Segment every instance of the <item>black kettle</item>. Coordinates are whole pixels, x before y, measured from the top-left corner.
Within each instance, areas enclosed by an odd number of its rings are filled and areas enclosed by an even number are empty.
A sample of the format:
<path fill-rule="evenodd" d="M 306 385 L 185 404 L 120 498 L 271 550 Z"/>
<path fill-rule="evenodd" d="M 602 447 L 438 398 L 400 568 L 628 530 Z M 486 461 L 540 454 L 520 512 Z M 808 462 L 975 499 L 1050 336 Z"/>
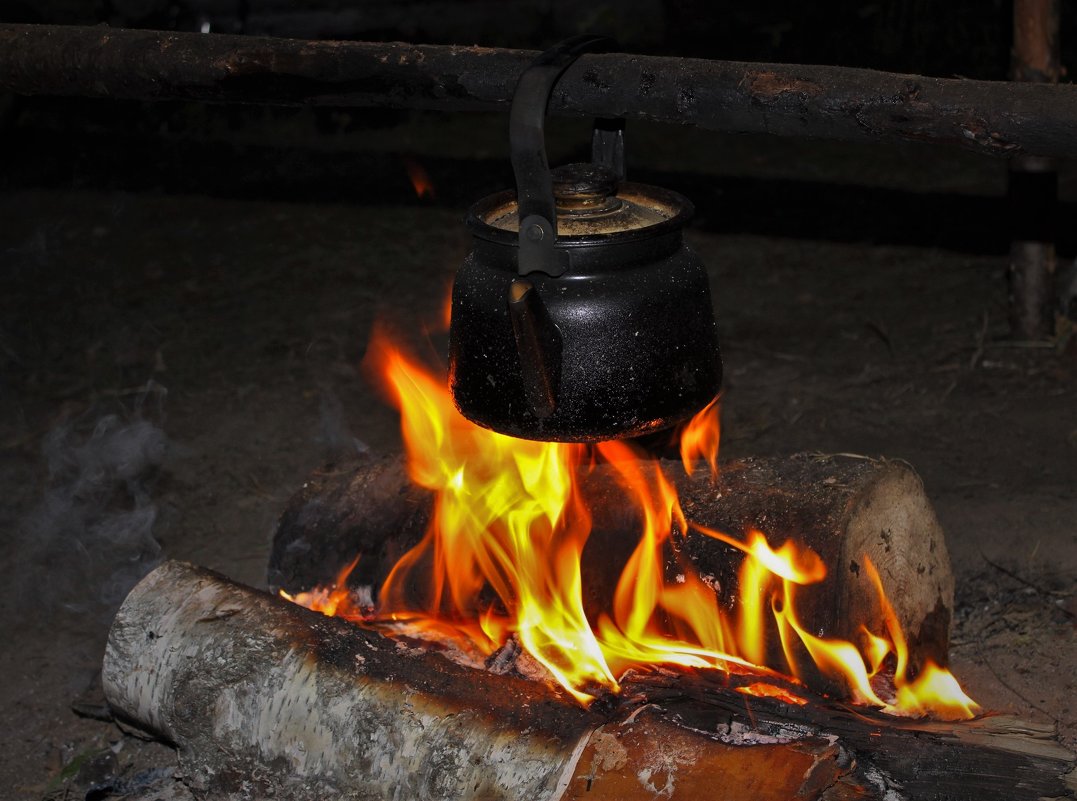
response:
<path fill-rule="evenodd" d="M 699 259 L 682 241 L 682 229 L 694 211 L 690 202 L 675 192 L 625 181 L 622 120 L 598 120 L 594 131 L 592 164 L 572 164 L 549 171 L 544 142 L 545 110 L 557 79 L 580 54 L 609 44 L 603 37 L 584 36 L 571 39 L 542 54 L 519 78 L 510 113 L 510 144 L 517 189 L 486 197 L 471 208 L 466 221 L 474 236 L 472 248 L 457 274 L 453 288 L 449 348 L 449 384 L 456 406 L 465 417 L 480 425 L 514 437 L 539 440 L 580 442 L 631 437 L 668 427 L 691 417 L 718 394 L 723 373 L 707 276 Z"/>

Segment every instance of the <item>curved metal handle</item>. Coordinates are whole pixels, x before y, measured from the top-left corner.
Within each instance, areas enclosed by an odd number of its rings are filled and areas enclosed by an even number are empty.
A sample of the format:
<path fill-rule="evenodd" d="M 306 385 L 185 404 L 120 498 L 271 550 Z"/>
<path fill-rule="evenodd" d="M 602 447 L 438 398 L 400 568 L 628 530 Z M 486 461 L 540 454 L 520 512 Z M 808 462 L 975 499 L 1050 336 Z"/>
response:
<path fill-rule="evenodd" d="M 615 42 L 610 37 L 582 35 L 564 41 L 539 56 L 521 75 L 514 94 L 510 114 L 510 137 L 511 159 L 516 180 L 519 221 L 519 274 L 524 275 L 538 271 L 554 276 L 562 274 L 566 268 L 553 247 L 557 236 L 555 204 L 549 166 L 545 150 L 544 127 L 547 106 L 554 86 L 565 70 L 584 52 L 607 49 Z"/>

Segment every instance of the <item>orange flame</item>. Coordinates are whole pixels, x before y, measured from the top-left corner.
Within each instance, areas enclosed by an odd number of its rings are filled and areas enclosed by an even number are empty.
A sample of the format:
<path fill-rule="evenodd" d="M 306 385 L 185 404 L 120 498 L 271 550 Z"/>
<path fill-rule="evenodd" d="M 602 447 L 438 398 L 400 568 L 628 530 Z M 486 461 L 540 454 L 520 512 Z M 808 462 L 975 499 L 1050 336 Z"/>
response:
<path fill-rule="evenodd" d="M 440 317 L 440 330 L 444 332 L 448 332 L 451 326 L 452 308 L 452 287 L 451 283 L 447 292 L 442 305 Z"/>
<path fill-rule="evenodd" d="M 591 702 L 599 691 L 618 692 L 624 671 L 666 665 L 697 669 L 715 668 L 767 678 L 784 673 L 800 679 L 805 657 L 856 700 L 894 714 L 971 717 L 979 710 L 947 671 L 930 663 L 915 677 L 908 676 L 908 646 L 873 564 L 864 560 L 881 602 L 886 632 L 864 631 L 863 647 L 842 640 L 821 638 L 804 629 L 796 613 L 796 587 L 823 582 L 827 569 L 816 553 L 789 540 L 775 549 L 762 531 L 749 530 L 743 539 L 688 522 L 673 487 L 656 463 L 641 458 L 624 442 L 603 442 L 592 446 L 519 440 L 476 426 L 457 413 L 445 384 L 395 346 L 383 332 L 375 332 L 367 362 L 382 377 L 400 414 L 410 480 L 434 492 L 435 504 L 430 526 L 419 544 L 397 562 L 379 590 L 376 610 L 366 610 L 342 596 L 351 564 L 330 588 L 297 595 L 292 600 L 317 610 L 387 627 L 405 620 L 413 632 L 426 630 L 490 656 L 512 637 L 583 705 Z M 575 477 L 595 458 L 608 462 L 628 503 L 636 507 L 642 524 L 639 541 L 622 569 L 609 609 L 589 619 L 584 607 L 580 560 L 591 529 L 591 516 Z M 720 607 L 715 590 L 678 555 L 686 537 L 711 536 L 743 554 L 734 612 Z M 713 402 L 684 429 L 681 453 L 689 472 L 700 459 L 717 469 L 718 407 Z M 803 699 L 765 680 L 741 687 L 738 691 L 801 704 Z M 893 664 L 894 698 L 880 698 L 871 679 Z M 780 642 L 782 658 L 767 660 Z"/>
<path fill-rule="evenodd" d="M 701 460 L 709 465 L 712 477 L 717 475 L 717 459 L 720 438 L 719 399 L 715 398 L 686 424 L 681 432 L 680 445 L 680 454 L 687 474 L 691 476 Z"/>
<path fill-rule="evenodd" d="M 807 699 L 778 686 L 764 682 L 757 682 L 752 684 L 735 687 L 735 691 L 746 695 L 750 695 L 758 697 L 769 697 L 778 699 L 790 704 L 801 706 L 808 704 Z"/>
<path fill-rule="evenodd" d="M 436 196 L 433 183 L 423 165 L 416 158 L 409 156 L 403 156 L 402 162 L 418 199 L 425 199 L 434 200 Z"/>
<path fill-rule="evenodd" d="M 362 610 L 355 604 L 352 593 L 347 587 L 347 581 L 361 557 L 357 556 L 340 571 L 332 585 L 316 588 L 310 591 L 300 592 L 294 596 L 280 589 L 280 595 L 290 601 L 330 616 L 336 616 L 355 621 L 361 621 L 365 618 Z"/>

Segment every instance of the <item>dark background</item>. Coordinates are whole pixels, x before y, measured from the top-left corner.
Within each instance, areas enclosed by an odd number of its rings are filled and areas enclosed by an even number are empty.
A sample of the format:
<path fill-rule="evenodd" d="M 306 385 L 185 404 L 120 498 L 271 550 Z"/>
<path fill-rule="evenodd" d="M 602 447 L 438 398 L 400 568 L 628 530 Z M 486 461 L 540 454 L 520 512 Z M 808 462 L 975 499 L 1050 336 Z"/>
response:
<path fill-rule="evenodd" d="M 1001 80 L 1009 74 L 1012 3 L 996 0 L 933 3 L 917 0 L 884 3 L 834 2 L 821 9 L 812 4 L 774 1 L 751 3 L 657 0 L 579 3 L 568 0 L 385 0 L 347 3 L 336 0 L 0 0 L 0 21 L 122 26 L 262 35 L 540 48 L 579 32 L 614 34 L 624 51 L 710 58 L 841 65 L 929 75 Z M 193 192 L 220 197 L 328 201 L 356 204 L 416 202 L 397 157 L 418 154 L 438 187 L 440 203 L 464 208 L 475 199 L 511 183 L 504 133 L 495 115 L 460 115 L 451 132 L 440 127 L 454 115 L 429 115 L 389 110 L 307 109 L 10 97 L 0 99 L 0 187 L 93 187 L 105 190 Z M 1004 165 L 949 151 L 918 158 L 915 148 L 831 148 L 834 164 L 849 150 L 866 153 L 860 164 L 821 172 L 799 162 L 801 142 L 770 143 L 768 160 L 785 162 L 780 175 L 745 174 L 742 137 L 701 136 L 676 126 L 643 126 L 649 151 L 684 155 L 663 161 L 662 173 L 638 144 L 628 151 L 634 175 L 690 194 L 700 213 L 696 224 L 715 231 L 936 246 L 977 253 L 1007 253 L 1009 244 Z M 586 160 L 586 122 L 560 121 L 550 123 L 553 160 Z M 870 173 L 896 153 L 922 171 L 936 158 L 958 182 L 902 180 L 893 168 L 883 185 Z M 1074 179 L 1065 164 L 1059 181 L 1064 204 L 1050 224 L 1063 254 L 1077 255 L 1077 229 L 1067 224 Z M 1077 14 L 1062 14 L 1062 65 L 1077 57 Z M 965 194 L 959 214 L 944 189 Z M 458 146 L 477 137 L 478 147 Z"/>

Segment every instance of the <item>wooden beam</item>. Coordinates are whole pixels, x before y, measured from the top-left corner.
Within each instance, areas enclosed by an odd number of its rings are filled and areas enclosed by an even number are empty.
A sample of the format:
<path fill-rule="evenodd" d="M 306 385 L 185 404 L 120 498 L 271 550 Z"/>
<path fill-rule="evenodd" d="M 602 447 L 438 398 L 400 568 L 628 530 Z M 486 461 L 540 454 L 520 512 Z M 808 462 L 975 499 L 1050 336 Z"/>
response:
<path fill-rule="evenodd" d="M 991 156 L 1031 155 L 1077 157 L 1077 86 L 945 79 L 837 67 L 746 63 L 621 54 L 583 56 L 559 84 L 550 106 L 552 113 L 637 118 L 693 125 L 712 130 L 859 141 L 897 142 L 912 141 L 958 146 Z M 530 51 L 469 47 L 301 40 L 83 27 L 0 25 L 0 91 L 26 95 L 80 96 L 142 100 L 185 99 L 194 101 L 451 110 L 503 110 L 509 103 L 519 74 L 537 53 Z"/>

